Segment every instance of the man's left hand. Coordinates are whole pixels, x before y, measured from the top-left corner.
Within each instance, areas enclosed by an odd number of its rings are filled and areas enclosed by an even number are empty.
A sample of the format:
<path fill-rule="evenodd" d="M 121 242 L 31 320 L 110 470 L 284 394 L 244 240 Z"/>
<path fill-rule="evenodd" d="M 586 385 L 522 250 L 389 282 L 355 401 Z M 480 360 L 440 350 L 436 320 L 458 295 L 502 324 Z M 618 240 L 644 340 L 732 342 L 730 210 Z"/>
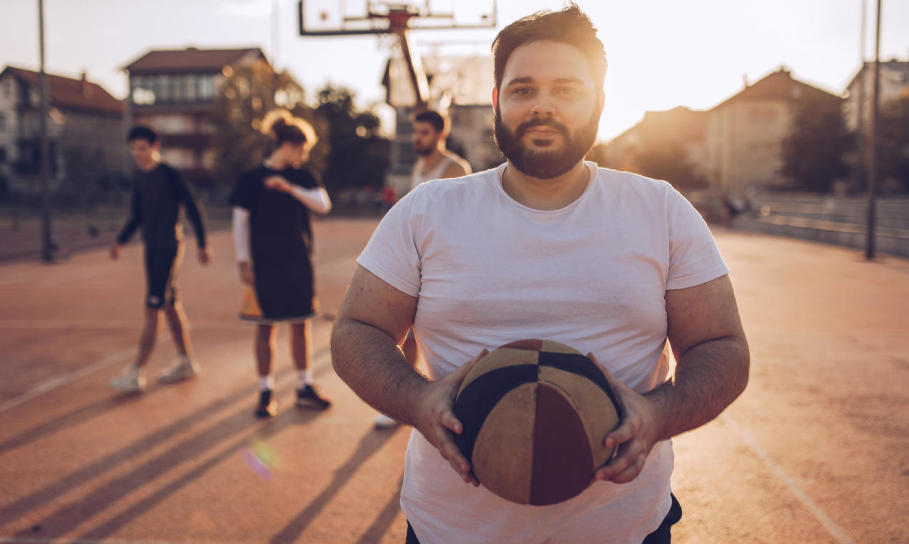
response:
<path fill-rule="evenodd" d="M 264 180 L 264 183 L 267 188 L 280 191 L 286 193 L 290 193 L 292 190 L 292 186 L 286 179 L 281 176 L 274 175 L 269 177 Z"/>
<path fill-rule="evenodd" d="M 213 251 L 206 247 L 202 247 L 204 248 L 199 248 L 198 253 L 198 257 L 201 264 L 206 265 L 210 263 L 213 258 Z"/>
<path fill-rule="evenodd" d="M 622 410 L 622 420 L 620 425 L 604 437 L 603 448 L 610 449 L 617 446 L 618 450 L 609 462 L 596 472 L 594 478 L 598 480 L 611 481 L 615 483 L 627 483 L 636 478 L 643 468 L 651 449 L 658 439 L 658 415 L 655 405 L 644 396 L 636 392 L 621 382 L 604 369 L 591 353 L 587 356 L 600 367 L 616 394 Z"/>

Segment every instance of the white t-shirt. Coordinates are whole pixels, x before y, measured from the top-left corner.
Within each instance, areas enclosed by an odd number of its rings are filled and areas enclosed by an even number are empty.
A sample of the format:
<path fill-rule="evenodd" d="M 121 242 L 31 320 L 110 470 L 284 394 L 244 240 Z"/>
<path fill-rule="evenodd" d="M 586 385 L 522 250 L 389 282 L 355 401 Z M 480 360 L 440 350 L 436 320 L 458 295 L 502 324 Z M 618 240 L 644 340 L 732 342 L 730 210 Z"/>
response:
<path fill-rule="evenodd" d="M 404 197 L 384 218 L 357 262 L 393 287 L 419 299 L 413 331 L 434 379 L 443 377 L 481 352 L 521 338 L 552 339 L 593 355 L 618 379 L 642 394 L 664 382 L 669 374 L 665 291 L 703 284 L 728 272 L 706 224 L 691 204 L 667 183 L 586 163 L 592 179 L 580 198 L 560 210 L 534 210 L 515 201 L 501 187 L 504 166 L 465 177 L 424 183 Z M 402 509 L 422 544 L 451 543 L 638 543 L 658 527 L 668 511 L 673 456 L 670 440 L 655 444 L 639 477 L 626 484 L 595 482 L 580 495 L 559 504 L 540 507 L 510 503 L 483 488 L 465 484 L 431 444 L 416 430 L 409 440 L 401 499 Z"/>

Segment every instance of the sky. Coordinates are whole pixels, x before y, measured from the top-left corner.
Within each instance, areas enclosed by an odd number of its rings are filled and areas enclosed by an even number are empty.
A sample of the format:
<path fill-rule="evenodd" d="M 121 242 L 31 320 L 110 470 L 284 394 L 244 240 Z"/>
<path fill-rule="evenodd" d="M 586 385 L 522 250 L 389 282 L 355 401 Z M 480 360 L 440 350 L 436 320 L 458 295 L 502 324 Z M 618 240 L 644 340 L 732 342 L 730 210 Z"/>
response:
<path fill-rule="evenodd" d="M 605 142 L 633 126 L 646 111 L 670 109 L 679 105 L 706 110 L 741 90 L 745 81 L 752 83 L 785 65 L 796 78 L 839 95 L 860 66 L 862 0 L 636 0 L 580 0 L 576 3 L 592 18 L 606 49 L 609 66 L 605 83 L 606 105 L 598 133 Z M 44 0 L 47 71 L 77 78 L 82 71 L 118 98 L 126 96 L 125 66 L 152 48 L 261 47 L 280 69 L 288 69 L 311 94 L 327 83 L 346 86 L 356 93 L 359 105 L 365 109 L 384 100 L 381 78 L 391 41 L 373 36 L 302 38 L 298 32 L 296 0 Z M 421 30 L 412 34 L 418 52 L 444 54 L 487 54 L 498 29 L 515 19 L 541 9 L 559 9 L 566 3 L 561 0 L 499 0 L 497 30 Z M 0 0 L 0 63 L 35 69 L 39 66 L 37 0 Z M 881 59 L 909 59 L 909 1 L 883 0 L 881 35 Z M 875 0 L 867 0 L 865 56 L 873 59 Z M 469 0 L 483 6 L 485 0 Z"/>

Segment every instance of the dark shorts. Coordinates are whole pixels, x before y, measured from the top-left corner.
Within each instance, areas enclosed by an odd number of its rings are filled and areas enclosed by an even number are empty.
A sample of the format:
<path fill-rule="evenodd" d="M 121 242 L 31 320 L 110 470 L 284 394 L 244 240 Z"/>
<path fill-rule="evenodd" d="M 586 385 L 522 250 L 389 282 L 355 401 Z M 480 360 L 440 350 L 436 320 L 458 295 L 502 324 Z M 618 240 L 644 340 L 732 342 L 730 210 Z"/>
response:
<path fill-rule="evenodd" d="M 268 323 L 283 321 L 300 321 L 313 316 L 317 310 L 317 303 L 314 293 L 314 283 L 312 266 L 308 258 L 289 258 L 284 262 L 273 264 L 254 264 L 255 291 L 257 300 L 262 312 L 261 322 Z"/>
<path fill-rule="evenodd" d="M 680 505 L 675 496 L 671 494 L 671 508 L 659 527 L 645 538 L 642 544 L 671 544 L 671 539 L 670 529 L 672 525 L 678 522 L 682 516 L 682 510 Z M 420 544 L 409 522 L 408 523 L 405 544 Z"/>
<path fill-rule="evenodd" d="M 145 248 L 145 267 L 147 286 L 147 292 L 145 301 L 146 307 L 156 309 L 171 306 L 176 302 L 177 298 L 175 283 L 177 271 L 179 267 L 182 255 L 181 249 L 163 249 Z"/>

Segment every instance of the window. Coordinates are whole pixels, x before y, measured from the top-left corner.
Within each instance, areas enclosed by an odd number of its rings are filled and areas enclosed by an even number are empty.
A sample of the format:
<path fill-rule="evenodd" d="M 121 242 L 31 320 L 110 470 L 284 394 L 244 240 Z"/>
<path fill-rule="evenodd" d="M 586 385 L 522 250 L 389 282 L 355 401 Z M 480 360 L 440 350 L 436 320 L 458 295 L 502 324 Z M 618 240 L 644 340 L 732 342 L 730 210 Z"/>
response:
<path fill-rule="evenodd" d="M 189 102 L 195 102 L 197 99 L 197 94 L 198 76 L 194 75 L 185 75 L 186 81 L 186 100 Z"/>
<path fill-rule="evenodd" d="M 209 100 L 215 97 L 215 93 L 214 76 L 210 75 L 205 75 L 200 77 L 199 99 L 204 100 Z"/>

